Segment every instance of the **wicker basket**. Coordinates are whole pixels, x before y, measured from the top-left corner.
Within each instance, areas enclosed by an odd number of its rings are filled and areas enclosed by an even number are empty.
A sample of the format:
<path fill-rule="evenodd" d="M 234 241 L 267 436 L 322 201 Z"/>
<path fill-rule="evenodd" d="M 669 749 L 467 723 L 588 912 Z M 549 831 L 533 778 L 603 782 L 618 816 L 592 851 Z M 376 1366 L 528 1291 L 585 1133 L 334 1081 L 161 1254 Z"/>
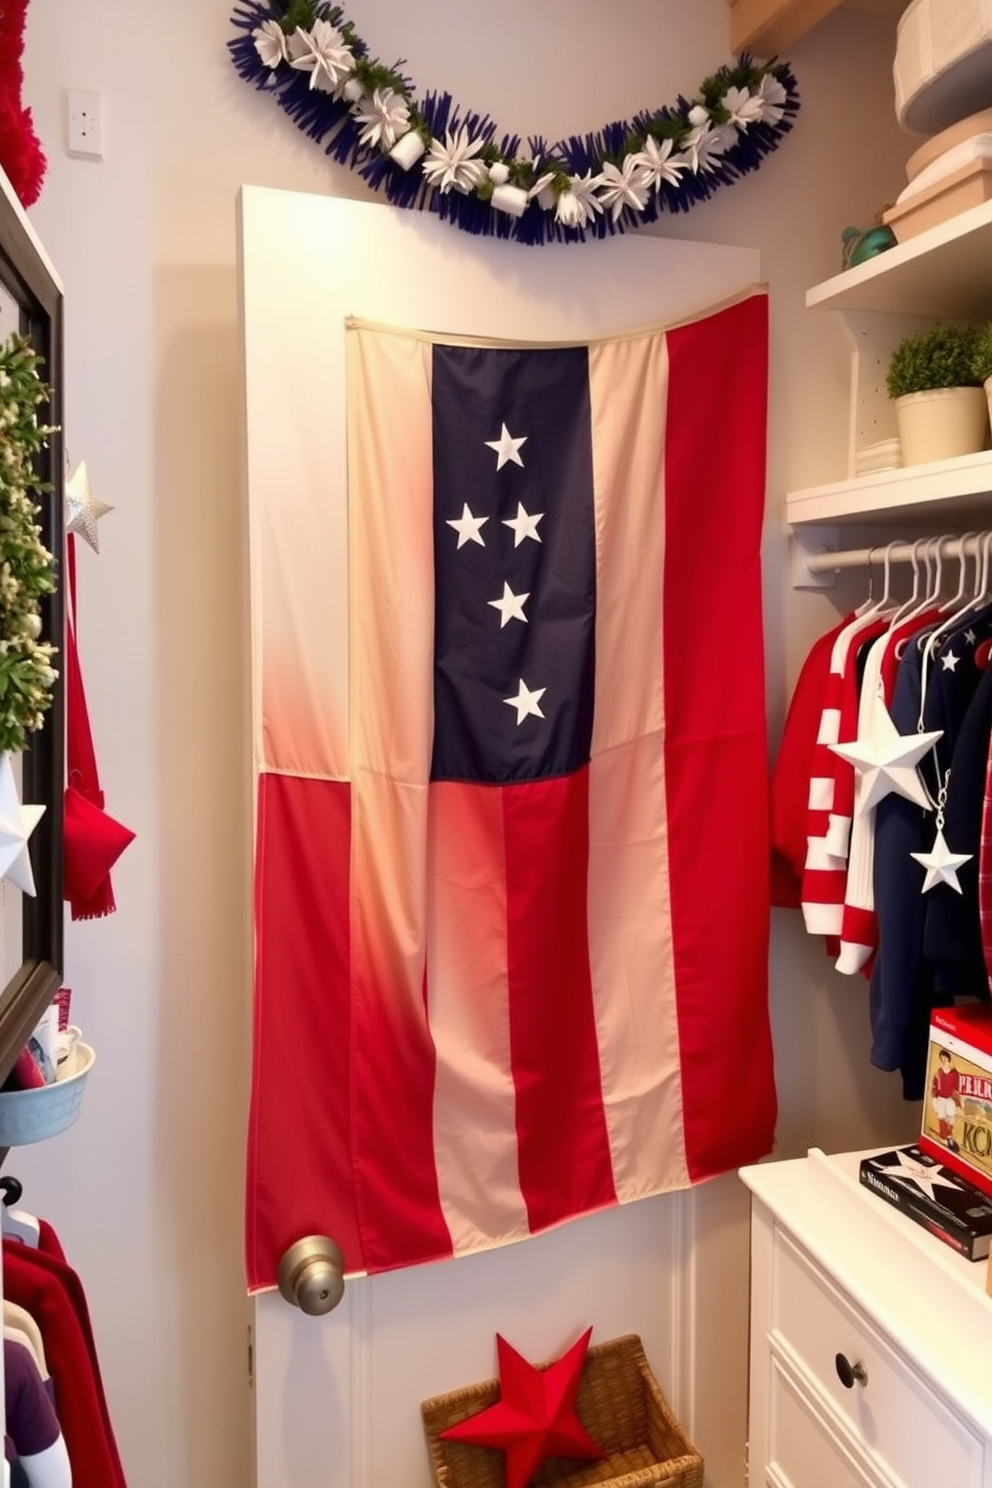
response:
<path fill-rule="evenodd" d="M 672 1488 L 702 1488 L 703 1460 L 684 1434 L 653 1377 L 638 1335 L 625 1335 L 588 1349 L 576 1403 L 576 1414 L 594 1440 L 609 1454 L 605 1460 L 592 1462 L 552 1458 L 547 1460 L 530 1482 L 535 1485 L 553 1485 L 557 1488 L 584 1488 L 588 1485 L 607 1484 L 612 1488 L 649 1488 L 653 1484 Z M 423 1402 L 421 1408 L 437 1488 L 505 1488 L 505 1456 L 496 1449 L 441 1439 L 439 1433 L 499 1401 L 499 1382 L 493 1379 Z"/>

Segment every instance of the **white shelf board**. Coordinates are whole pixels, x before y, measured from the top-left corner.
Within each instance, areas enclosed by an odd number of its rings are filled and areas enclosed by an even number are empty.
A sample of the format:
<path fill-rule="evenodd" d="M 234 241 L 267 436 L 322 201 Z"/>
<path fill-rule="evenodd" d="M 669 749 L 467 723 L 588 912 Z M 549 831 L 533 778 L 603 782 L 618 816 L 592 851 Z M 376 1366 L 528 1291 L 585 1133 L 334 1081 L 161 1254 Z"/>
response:
<path fill-rule="evenodd" d="M 807 307 L 885 311 L 965 319 L 992 317 L 992 200 L 959 214 L 808 290 L 806 297 Z"/>
<path fill-rule="evenodd" d="M 807 523 L 858 525 L 889 525 L 896 521 L 923 526 L 943 523 L 958 527 L 963 521 L 984 526 L 992 524 L 992 452 L 986 451 L 957 459 L 880 471 L 849 480 L 788 492 L 785 499 L 785 521 L 791 526 Z"/>

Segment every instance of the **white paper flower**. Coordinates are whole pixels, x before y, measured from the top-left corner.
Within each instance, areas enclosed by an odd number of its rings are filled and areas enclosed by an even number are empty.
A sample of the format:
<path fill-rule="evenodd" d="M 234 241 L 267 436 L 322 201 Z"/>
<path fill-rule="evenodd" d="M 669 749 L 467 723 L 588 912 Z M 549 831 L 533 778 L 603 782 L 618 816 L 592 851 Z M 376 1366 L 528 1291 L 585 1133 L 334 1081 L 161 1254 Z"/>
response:
<path fill-rule="evenodd" d="M 687 162 L 672 157 L 673 143 L 671 139 L 658 140 L 649 135 L 644 141 L 644 148 L 633 158 L 643 172 L 645 184 L 657 192 L 663 180 L 677 187 L 682 172 L 689 167 Z"/>
<path fill-rule="evenodd" d="M 712 169 L 718 160 L 736 140 L 736 131 L 732 125 L 712 126 L 707 110 L 697 106 L 690 110 L 688 118 L 694 126 L 683 140 L 679 160 L 685 162 L 694 173 L 705 172 Z"/>
<path fill-rule="evenodd" d="M 309 32 L 300 27 L 295 30 L 288 43 L 291 67 L 310 72 L 310 89 L 332 92 L 345 82 L 354 69 L 355 59 L 340 30 L 326 20 L 317 19 Z"/>
<path fill-rule="evenodd" d="M 555 194 L 551 188 L 554 180 L 554 172 L 549 171 L 543 173 L 536 178 L 528 190 L 528 199 L 538 198 L 539 205 L 546 210 L 555 204 Z"/>
<path fill-rule="evenodd" d="M 406 133 L 409 128 L 410 111 L 406 100 L 394 90 L 388 87 L 375 89 L 372 94 L 353 105 L 352 114 L 361 126 L 360 135 L 361 143 L 366 146 L 377 147 L 389 152 L 400 136 Z"/>
<path fill-rule="evenodd" d="M 454 136 L 447 130 L 444 142 L 434 138 L 422 167 L 425 178 L 445 195 L 453 189 L 468 194 L 487 176 L 486 163 L 476 158 L 484 143 L 481 137 L 471 140 L 468 135 L 466 127 L 462 126 Z"/>
<path fill-rule="evenodd" d="M 600 179 L 600 199 L 605 207 L 610 209 L 613 222 L 617 221 L 625 207 L 629 206 L 638 212 L 643 212 L 650 190 L 648 179 L 635 154 L 627 154 L 620 167 L 611 162 L 604 163 Z"/>
<path fill-rule="evenodd" d="M 510 172 L 509 167 L 504 161 L 496 161 L 489 165 L 488 170 L 488 175 L 490 179 L 496 187 L 503 185 L 508 181 Z"/>
<path fill-rule="evenodd" d="M 603 211 L 603 206 L 596 194 L 601 178 L 587 170 L 584 176 L 571 176 L 569 188 L 559 195 L 556 208 L 556 219 L 565 227 L 583 227 Z"/>
<path fill-rule="evenodd" d="M 785 88 L 774 74 L 767 73 L 762 77 L 758 90 L 758 95 L 761 101 L 760 121 L 764 123 L 777 124 L 784 115 L 788 95 Z"/>
<path fill-rule="evenodd" d="M 722 104 L 730 115 L 730 123 L 745 131 L 749 124 L 761 120 L 763 104 L 759 95 L 753 94 L 745 87 L 730 86 L 722 100 Z"/>
<path fill-rule="evenodd" d="M 278 21 L 270 18 L 254 29 L 252 35 L 257 53 L 263 65 L 271 69 L 277 68 L 287 57 L 286 35 Z"/>

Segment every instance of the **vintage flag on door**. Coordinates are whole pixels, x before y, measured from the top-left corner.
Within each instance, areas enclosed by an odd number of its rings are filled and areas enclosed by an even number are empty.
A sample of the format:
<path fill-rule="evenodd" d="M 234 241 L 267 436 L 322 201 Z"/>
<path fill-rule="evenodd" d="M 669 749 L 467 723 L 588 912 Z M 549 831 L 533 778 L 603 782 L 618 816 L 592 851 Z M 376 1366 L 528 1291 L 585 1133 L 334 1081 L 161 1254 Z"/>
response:
<path fill-rule="evenodd" d="M 342 1244 L 348 1270 L 380 1270 L 495 1246 L 601 1208 L 688 1185 L 767 1154 L 773 1142 L 775 1099 L 767 1003 L 768 845 L 759 543 L 763 512 L 768 301 L 760 291 L 688 323 L 580 346 L 485 345 L 352 323 L 348 329 L 348 636 L 312 634 L 305 592 L 293 584 L 293 543 L 262 531 L 276 573 L 260 617 L 288 661 L 263 687 L 257 798 L 255 1047 L 248 1162 L 247 1267 L 252 1290 L 272 1285 L 281 1252 L 303 1233 L 324 1232 Z M 305 696 L 288 660 L 295 647 L 346 648 L 347 684 L 335 709 Z"/>

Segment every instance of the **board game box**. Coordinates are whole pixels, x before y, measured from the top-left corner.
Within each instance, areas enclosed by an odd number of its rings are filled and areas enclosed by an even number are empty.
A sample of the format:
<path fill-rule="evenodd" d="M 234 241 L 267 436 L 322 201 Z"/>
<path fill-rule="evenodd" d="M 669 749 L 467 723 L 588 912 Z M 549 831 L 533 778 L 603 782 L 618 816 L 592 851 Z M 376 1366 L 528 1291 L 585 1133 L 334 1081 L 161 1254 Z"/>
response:
<path fill-rule="evenodd" d="M 989 1257 L 992 1240 L 992 1200 L 981 1190 L 915 1146 L 906 1146 L 862 1159 L 859 1168 L 860 1183 L 971 1261 Z"/>
<path fill-rule="evenodd" d="M 976 1004 L 932 1011 L 928 1059 L 919 1147 L 930 1156 L 992 1196 L 992 1007 Z"/>

